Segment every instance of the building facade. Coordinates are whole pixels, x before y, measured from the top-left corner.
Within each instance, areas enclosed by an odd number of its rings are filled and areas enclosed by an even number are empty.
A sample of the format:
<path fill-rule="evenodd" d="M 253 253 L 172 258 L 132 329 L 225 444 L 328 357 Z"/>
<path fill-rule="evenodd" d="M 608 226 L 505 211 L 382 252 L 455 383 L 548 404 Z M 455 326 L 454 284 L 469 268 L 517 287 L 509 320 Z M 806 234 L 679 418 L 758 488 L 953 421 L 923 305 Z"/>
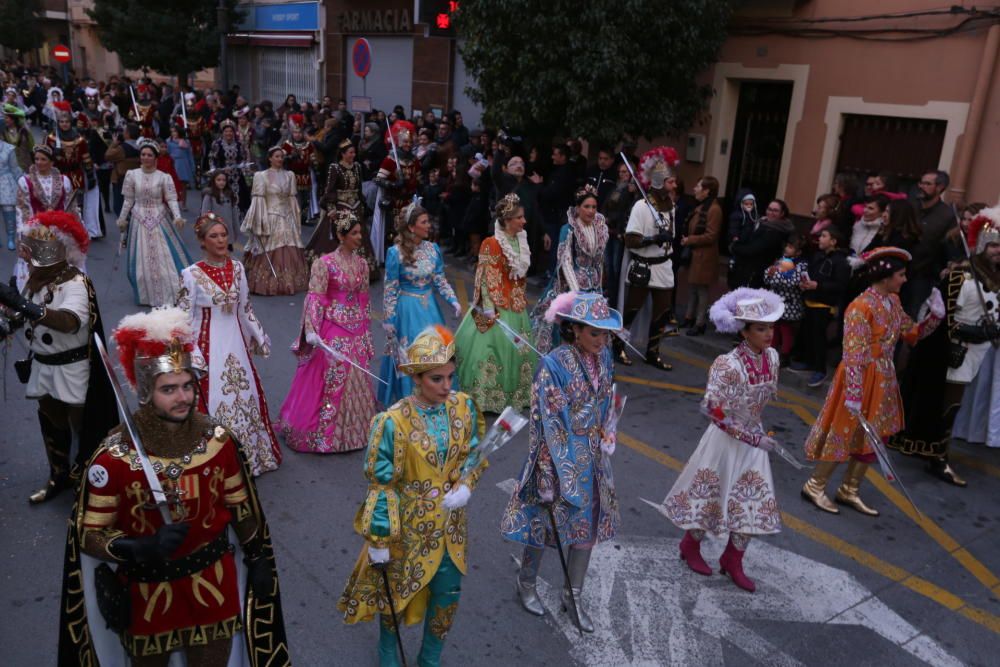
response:
<path fill-rule="evenodd" d="M 976 18 L 971 1 L 948 10 L 934 0 L 887 0 L 875 6 L 865 0 L 771 0 L 742 3 L 716 65 L 701 76 L 714 90 L 706 119 L 673 142 L 685 159 L 679 173 L 689 185 L 707 173 L 720 179 L 720 193 L 731 197 L 741 188 L 752 188 L 761 200 L 775 196 L 786 200 L 794 213 L 809 215 L 817 195 L 830 191 L 835 174 L 842 171 L 864 174 L 888 170 L 904 192 L 928 169 L 944 169 L 952 176 L 950 200 L 998 202 L 1000 192 L 1000 67 L 996 67 L 1000 48 L 1000 19 Z"/>

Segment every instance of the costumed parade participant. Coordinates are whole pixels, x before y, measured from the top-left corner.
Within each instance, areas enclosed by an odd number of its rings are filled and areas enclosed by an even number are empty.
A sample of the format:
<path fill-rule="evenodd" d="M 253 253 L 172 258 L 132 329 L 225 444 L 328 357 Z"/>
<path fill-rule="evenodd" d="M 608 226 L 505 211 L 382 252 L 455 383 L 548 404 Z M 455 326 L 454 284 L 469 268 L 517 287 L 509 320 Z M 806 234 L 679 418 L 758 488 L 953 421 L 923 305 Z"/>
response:
<path fill-rule="evenodd" d="M 174 119 L 186 125 L 187 136 L 190 141 L 195 164 L 196 177 L 201 175 L 207 150 L 206 141 L 211 140 L 208 127 L 208 122 L 205 117 L 207 106 L 203 98 L 199 99 L 194 92 L 186 92 L 184 95 L 186 106 L 187 119 L 186 123 L 181 119 Z"/>
<path fill-rule="evenodd" d="M 170 176 L 155 167 L 160 150 L 155 141 L 144 139 L 138 141 L 140 168 L 126 172 L 122 188 L 124 203 L 117 223 L 127 255 L 127 273 L 137 305 L 157 306 L 172 305 L 176 302 L 180 272 L 193 262 L 178 232 L 184 227 L 184 219 L 179 208 L 175 187 Z"/>
<path fill-rule="evenodd" d="M 208 178 L 212 178 L 214 174 L 221 172 L 225 173 L 229 183 L 233 188 L 244 208 L 250 204 L 250 188 L 246 180 L 244 171 L 250 162 L 250 157 L 244 145 L 238 138 L 236 124 L 231 120 L 226 119 L 220 125 L 220 135 L 211 145 L 208 156 L 209 168 Z"/>
<path fill-rule="evenodd" d="M 281 460 L 281 451 L 270 420 L 268 405 L 251 355 L 269 356 L 271 343 L 251 305 L 243 264 L 228 257 L 229 240 L 226 222 L 210 213 L 197 218 L 195 233 L 205 253 L 203 260 L 183 270 L 181 278 L 182 284 L 177 305 L 189 313 L 192 329 L 198 333 L 196 344 L 205 361 L 207 372 L 200 380 L 198 409 L 227 427 L 237 438 L 253 475 L 277 469 Z"/>
<path fill-rule="evenodd" d="M 725 550 L 720 558 L 720 572 L 729 574 L 737 586 L 752 593 L 756 585 L 743 571 L 743 557 L 752 537 L 778 533 L 781 527 L 780 512 L 777 505 L 768 452 L 775 448 L 777 442 L 762 428 L 761 417 L 765 406 L 776 397 L 779 377 L 779 353 L 771 346 L 774 324 L 784 313 L 784 305 L 780 297 L 768 290 L 740 288 L 723 296 L 710 309 L 710 318 L 719 332 L 739 335 L 744 339 L 735 349 L 716 358 L 711 367 L 701 409 L 711 421 L 694 452 L 658 509 L 675 525 L 685 531 L 680 547 L 681 557 L 694 572 L 704 575 L 713 573 L 700 553 L 701 542 L 707 532 L 715 536 L 729 535 Z"/>
<path fill-rule="evenodd" d="M 424 622 L 423 640 L 417 663 L 423 667 L 439 667 L 445 638 L 454 621 L 460 596 L 462 577 L 467 573 L 468 535 L 465 507 L 486 464 L 466 466 L 484 436 L 485 422 L 471 396 L 451 389 L 455 371 L 453 338 L 448 330 L 437 325 L 420 334 L 406 351 L 407 361 L 401 369 L 413 378 L 414 393 L 379 414 L 372 421 L 365 461 L 365 474 L 369 484 L 366 500 L 355 517 L 354 528 L 367 540 L 338 604 L 348 625 L 380 617 L 379 667 L 398 667 L 399 625 Z"/>
<path fill-rule="evenodd" d="M 648 319 L 648 330 L 633 333 L 637 346 L 646 334 L 646 363 L 661 370 L 672 370 L 672 365 L 661 360 L 658 348 L 669 324 L 674 278 L 671 257 L 672 249 L 671 244 L 675 227 L 674 205 L 665 184 L 680 160 L 672 147 L 659 147 L 644 154 L 640 161 L 640 181 L 643 188 L 650 189 L 633 204 L 625 234 L 626 255 L 623 261 L 619 303 L 623 303 L 624 328 L 630 329 L 638 317 L 639 326 Z M 631 360 L 627 357 L 624 346 L 618 343 L 616 347 L 618 362 L 631 366 Z"/>
<path fill-rule="evenodd" d="M 24 110 L 5 102 L 3 106 L 4 122 L 3 141 L 14 147 L 18 162 L 22 171 L 27 171 L 33 162 L 32 151 L 35 144 L 33 135 L 26 125 Z"/>
<path fill-rule="evenodd" d="M 60 173 L 54 166 L 53 150 L 45 144 L 37 144 L 32 150 L 34 164 L 17 180 L 16 210 L 15 210 L 18 226 L 40 213 L 48 211 L 67 211 L 79 218 L 78 198 L 74 196 L 74 192 L 68 178 Z M 19 257 L 15 264 L 14 273 L 17 283 L 18 289 L 23 289 L 28 277 L 28 266 L 24 258 Z M 85 252 L 79 259 L 77 266 L 82 272 L 86 273 Z"/>
<path fill-rule="evenodd" d="M 305 120 L 303 114 L 290 114 L 288 118 L 290 137 L 281 145 L 286 157 L 288 170 L 295 175 L 296 193 L 302 224 L 312 225 L 319 213 L 314 172 L 319 165 L 319 155 L 315 147 L 305 134 L 304 129 Z"/>
<path fill-rule="evenodd" d="M 375 395 L 366 371 L 374 355 L 370 324 L 370 311 L 368 285 L 368 264 L 354 252 L 361 246 L 363 233 L 360 221 L 350 213 L 341 213 L 334 223 L 339 242 L 338 249 L 316 260 L 312 265 L 308 291 L 304 302 L 301 329 L 291 349 L 298 359 L 298 365 L 287 396 L 281 409 L 278 428 L 288 447 L 301 452 L 334 453 L 364 448 L 369 425 L 376 412 Z M 323 347 L 331 348 L 337 357 Z"/>
<path fill-rule="evenodd" d="M 147 84 L 141 84 L 132 89 L 132 100 L 133 104 L 129 107 L 127 116 L 139 125 L 142 137 L 148 139 L 153 139 L 157 136 L 156 126 L 155 128 L 157 104 L 150 99 L 149 88 Z M 136 89 L 138 92 L 138 101 L 134 96 Z"/>
<path fill-rule="evenodd" d="M 418 189 L 420 169 L 420 163 L 416 160 L 411 151 L 413 140 L 414 126 L 407 121 L 397 121 L 385 135 L 385 144 L 389 147 L 388 154 L 382 161 L 373 179 L 378 188 L 377 203 L 373 218 L 371 233 L 371 240 L 377 262 L 384 265 L 386 248 L 393 239 L 394 223 L 401 215 L 403 210 L 412 200 Z"/>
<path fill-rule="evenodd" d="M 387 350 L 381 361 L 380 376 L 389 385 L 380 385 L 378 397 L 383 406 L 389 406 L 412 393 L 412 381 L 409 375 L 397 373 L 397 364 L 401 351 L 407 349 L 417 335 L 432 325 L 444 325 L 444 319 L 434 295 L 435 291 L 450 305 L 457 319 L 461 317 L 461 306 L 455 293 L 445 277 L 443 256 L 439 247 L 434 243 L 427 241 L 431 228 L 429 213 L 414 201 L 405 209 L 398 223 L 395 243 L 387 253 L 383 302 L 384 312 L 383 325 L 387 338 Z"/>
<path fill-rule="evenodd" d="M 537 350 L 544 354 L 559 344 L 559 328 L 545 321 L 545 315 L 552 300 L 560 294 L 569 291 L 602 292 L 603 286 L 603 275 L 605 260 L 605 250 L 609 236 L 608 228 L 604 216 L 598 212 L 597 190 L 588 185 L 575 194 L 573 207 L 567 209 L 567 224 L 561 228 L 557 252 L 557 264 L 552 279 L 532 312 L 532 320 Z"/>
<path fill-rule="evenodd" d="M 102 236 L 99 219 L 100 193 L 97 187 L 96 173 L 90 154 L 88 141 L 74 125 L 73 116 L 68 112 L 59 112 L 56 126 L 46 139 L 46 144 L 53 150 L 54 166 L 63 176 L 68 178 L 81 206 L 81 219 L 91 238 L 98 238 Z"/>
<path fill-rule="evenodd" d="M 890 438 L 888 445 L 902 452 L 927 458 L 927 472 L 946 482 L 962 487 L 967 485 L 950 464 L 948 455 L 953 422 L 962 402 L 967 385 L 973 382 L 990 349 L 1000 343 L 1000 330 L 997 326 L 998 289 L 1000 282 L 1000 206 L 981 210 L 970 223 L 968 237 L 972 259 L 958 264 L 948 271 L 942 283 L 946 313 L 944 324 L 913 349 L 899 386 L 906 418 L 904 429 Z"/>
<path fill-rule="evenodd" d="M 6 142 L 0 141 L 0 212 L 3 218 L 7 241 L 7 250 L 15 251 L 17 214 L 16 209 L 18 187 L 17 183 L 23 173 L 18 161 L 15 148 Z"/>
<path fill-rule="evenodd" d="M 244 259 L 251 293 L 263 295 L 291 295 L 305 290 L 309 282 L 309 268 L 306 261 L 300 234 L 299 211 L 294 174 L 283 168 L 285 154 L 281 147 L 275 146 L 268 151 L 269 169 L 254 173 L 251 203 L 242 224 L 241 231 L 251 236 L 247 245 L 247 255 Z"/>
<path fill-rule="evenodd" d="M 336 235 L 333 228 L 332 221 L 339 211 L 346 211 L 354 214 L 362 223 L 365 238 L 362 248 L 358 251 L 370 265 L 370 282 L 377 282 L 380 277 L 378 262 L 375 260 L 370 237 L 365 222 L 365 208 L 362 190 L 362 170 L 356 159 L 357 151 L 350 139 L 346 138 L 338 145 L 336 161 L 331 164 L 327 173 L 326 188 L 320 203 L 325 212 L 306 247 L 308 256 L 313 259 L 334 250 L 336 245 Z"/>
<path fill-rule="evenodd" d="M 897 341 L 901 340 L 912 347 L 932 333 L 946 313 L 939 291 L 935 288 L 925 304 L 930 307 L 926 316 L 920 323 L 914 323 L 902 308 L 898 292 L 906 280 L 906 267 L 912 257 L 907 251 L 893 247 L 881 247 L 862 254 L 863 276 L 870 286 L 848 306 L 844 317 L 843 357 L 821 411 L 813 425 L 805 444 L 806 458 L 817 463 L 813 473 L 802 489 L 802 496 L 824 511 L 836 514 L 840 511 L 826 494 L 826 486 L 836 467 L 843 462 L 848 462 L 846 474 L 835 495 L 836 501 L 869 516 L 878 516 L 878 511 L 864 503 L 859 494 L 859 487 L 869 465 L 876 460 L 876 454 L 859 423 L 859 416 L 867 420 L 883 441 L 903 429 L 904 423 L 901 401 L 893 358 Z"/>
<path fill-rule="evenodd" d="M 31 268 L 23 292 L 0 283 L 0 331 L 25 327 L 24 335 L 29 342 L 29 358 L 14 364 L 19 380 L 26 385 L 26 397 L 38 401 L 38 419 L 49 466 L 47 485 L 30 495 L 29 501 L 34 504 L 49 500 L 71 484 L 71 450 L 75 435 L 77 446 L 74 470 L 79 473 L 109 429 L 118 423 L 107 378 L 103 375 L 93 347 L 93 335 L 104 336 L 96 294 L 90 279 L 78 269 L 89 246 L 89 235 L 74 215 L 61 211 L 46 211 L 25 220 L 19 226 L 19 253 Z"/>
<path fill-rule="evenodd" d="M 456 332 L 458 356 L 459 384 L 470 393 L 484 412 L 500 413 L 505 406 L 520 409 L 530 404 L 531 381 L 536 361 L 535 352 L 522 342 L 516 345 L 510 336 L 518 336 L 524 341 L 530 339 L 531 327 L 527 312 L 525 277 L 530 265 L 530 253 L 525 226 L 524 210 L 516 194 L 505 195 L 495 207 L 495 234 L 481 243 L 475 281 L 474 295 L 469 310 Z"/>
<path fill-rule="evenodd" d="M 595 629 L 581 598 L 593 545 L 615 538 L 621 520 L 609 460 L 615 448 L 616 434 L 608 419 L 612 410 L 614 365 L 608 338 L 610 332 L 621 332 L 622 318 L 600 294 L 568 292 L 556 297 L 545 316 L 550 323 L 558 323 L 564 343 L 542 358 L 532 386 L 528 454 L 499 527 L 504 538 L 525 545 L 516 584 L 519 601 L 528 612 L 541 617 L 545 612 L 536 590 L 537 577 L 545 546 L 568 547 L 566 562 L 568 580 L 562 594 L 562 605 L 581 630 L 592 633 Z"/>
<path fill-rule="evenodd" d="M 87 470 L 72 515 L 66 548 L 58 663 L 63 666 L 130 664 L 136 667 L 165 667 L 174 652 L 186 657 L 188 666 L 221 667 L 229 665 L 289 665 L 275 562 L 268 529 L 253 480 L 232 433 L 195 409 L 200 364 L 186 313 L 171 307 L 125 317 L 114 332 L 119 362 L 140 403 L 124 428 L 115 429 L 102 443 Z M 129 411 L 123 395 L 118 396 L 121 410 Z"/>

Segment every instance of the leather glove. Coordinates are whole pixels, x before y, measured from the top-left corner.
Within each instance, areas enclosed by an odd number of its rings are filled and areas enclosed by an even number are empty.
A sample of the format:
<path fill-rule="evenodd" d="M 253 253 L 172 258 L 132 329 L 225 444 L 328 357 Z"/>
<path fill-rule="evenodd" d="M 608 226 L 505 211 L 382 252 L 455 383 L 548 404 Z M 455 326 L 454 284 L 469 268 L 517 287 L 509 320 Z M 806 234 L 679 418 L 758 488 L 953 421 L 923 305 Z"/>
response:
<path fill-rule="evenodd" d="M 390 552 L 388 548 L 380 548 L 369 546 L 368 549 L 369 560 L 374 564 L 382 564 L 390 562 Z"/>
<path fill-rule="evenodd" d="M 152 560 L 165 560 L 181 546 L 190 528 L 190 523 L 175 523 L 161 526 L 154 535 L 131 538 L 117 538 L 109 544 L 108 549 L 116 557 L 141 563 Z"/>
<path fill-rule="evenodd" d="M 310 331 L 305 334 L 305 341 L 311 345 L 319 347 L 322 341 L 318 334 Z"/>
<path fill-rule="evenodd" d="M 861 411 L 861 405 L 860 401 L 846 400 L 844 404 L 847 410 L 853 415 L 859 414 Z"/>
<path fill-rule="evenodd" d="M 777 444 L 777 441 L 771 437 L 764 435 L 757 444 L 757 448 L 767 452 L 775 451 L 774 450 Z"/>
<path fill-rule="evenodd" d="M 0 304 L 4 305 L 14 312 L 22 315 L 32 322 L 36 321 L 44 316 L 45 312 L 44 306 L 34 303 L 30 301 L 20 293 L 14 285 L 5 285 L 0 282 Z"/>
<path fill-rule="evenodd" d="M 248 569 L 247 577 L 249 586 L 255 597 L 262 599 L 269 599 L 274 595 L 275 581 L 273 570 L 270 563 L 264 557 L 259 557 L 255 559 L 244 559 Z"/>
<path fill-rule="evenodd" d="M 465 484 L 461 484 L 448 491 L 442 500 L 442 505 L 445 509 L 450 510 L 460 509 L 466 505 L 471 495 L 471 490 Z"/>

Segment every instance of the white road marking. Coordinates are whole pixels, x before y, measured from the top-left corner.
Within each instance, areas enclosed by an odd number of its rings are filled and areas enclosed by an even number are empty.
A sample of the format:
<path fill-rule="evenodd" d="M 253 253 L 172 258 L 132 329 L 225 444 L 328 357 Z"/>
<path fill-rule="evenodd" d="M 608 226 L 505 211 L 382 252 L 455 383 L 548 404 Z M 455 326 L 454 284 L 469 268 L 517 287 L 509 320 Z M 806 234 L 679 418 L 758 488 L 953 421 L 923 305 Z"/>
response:
<path fill-rule="evenodd" d="M 789 646 L 787 653 L 758 633 L 758 621 L 850 625 L 861 625 L 933 667 L 957 667 L 964 664 L 892 610 L 849 573 L 769 544 L 766 540 L 753 540 L 745 558 L 745 570 L 758 586 L 755 595 L 739 589 L 715 567 L 725 543 L 707 538 L 702 553 L 716 572 L 709 578 L 691 572 L 679 558 L 678 540 L 636 536 L 621 536 L 618 540 L 595 547 L 582 597 L 597 631 L 581 638 L 569 615 L 561 611 L 560 593 L 562 577 L 556 554 L 547 552 L 541 570 L 555 585 L 539 577 L 538 593 L 547 611 L 546 619 L 567 637 L 571 657 L 581 665 L 647 666 L 696 664 L 713 665 L 724 664 L 724 644 L 733 645 L 761 664 L 795 667 L 804 664 L 789 653 L 801 652 L 803 647 Z M 512 479 L 496 484 L 508 496 L 515 483 Z"/>

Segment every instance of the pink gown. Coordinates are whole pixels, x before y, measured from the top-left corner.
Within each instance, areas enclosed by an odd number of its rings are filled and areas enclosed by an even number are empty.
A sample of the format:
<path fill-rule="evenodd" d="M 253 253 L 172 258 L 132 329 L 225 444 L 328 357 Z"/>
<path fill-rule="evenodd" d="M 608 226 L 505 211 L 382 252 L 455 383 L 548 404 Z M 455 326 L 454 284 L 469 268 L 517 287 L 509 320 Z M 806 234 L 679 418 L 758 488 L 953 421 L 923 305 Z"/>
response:
<path fill-rule="evenodd" d="M 368 368 L 374 355 L 370 326 L 370 313 L 368 289 L 368 266 L 364 259 L 353 254 L 346 257 L 338 250 L 320 257 L 312 265 L 309 287 L 304 306 L 302 327 L 298 339 L 292 347 L 299 360 L 289 393 L 281 409 L 278 427 L 288 447 L 299 452 L 330 453 L 351 451 L 366 447 L 369 424 L 376 413 L 375 395 L 368 376 L 344 361 L 333 358 L 329 353 L 306 342 L 305 335 L 314 331 L 329 346 L 363 368 Z"/>

